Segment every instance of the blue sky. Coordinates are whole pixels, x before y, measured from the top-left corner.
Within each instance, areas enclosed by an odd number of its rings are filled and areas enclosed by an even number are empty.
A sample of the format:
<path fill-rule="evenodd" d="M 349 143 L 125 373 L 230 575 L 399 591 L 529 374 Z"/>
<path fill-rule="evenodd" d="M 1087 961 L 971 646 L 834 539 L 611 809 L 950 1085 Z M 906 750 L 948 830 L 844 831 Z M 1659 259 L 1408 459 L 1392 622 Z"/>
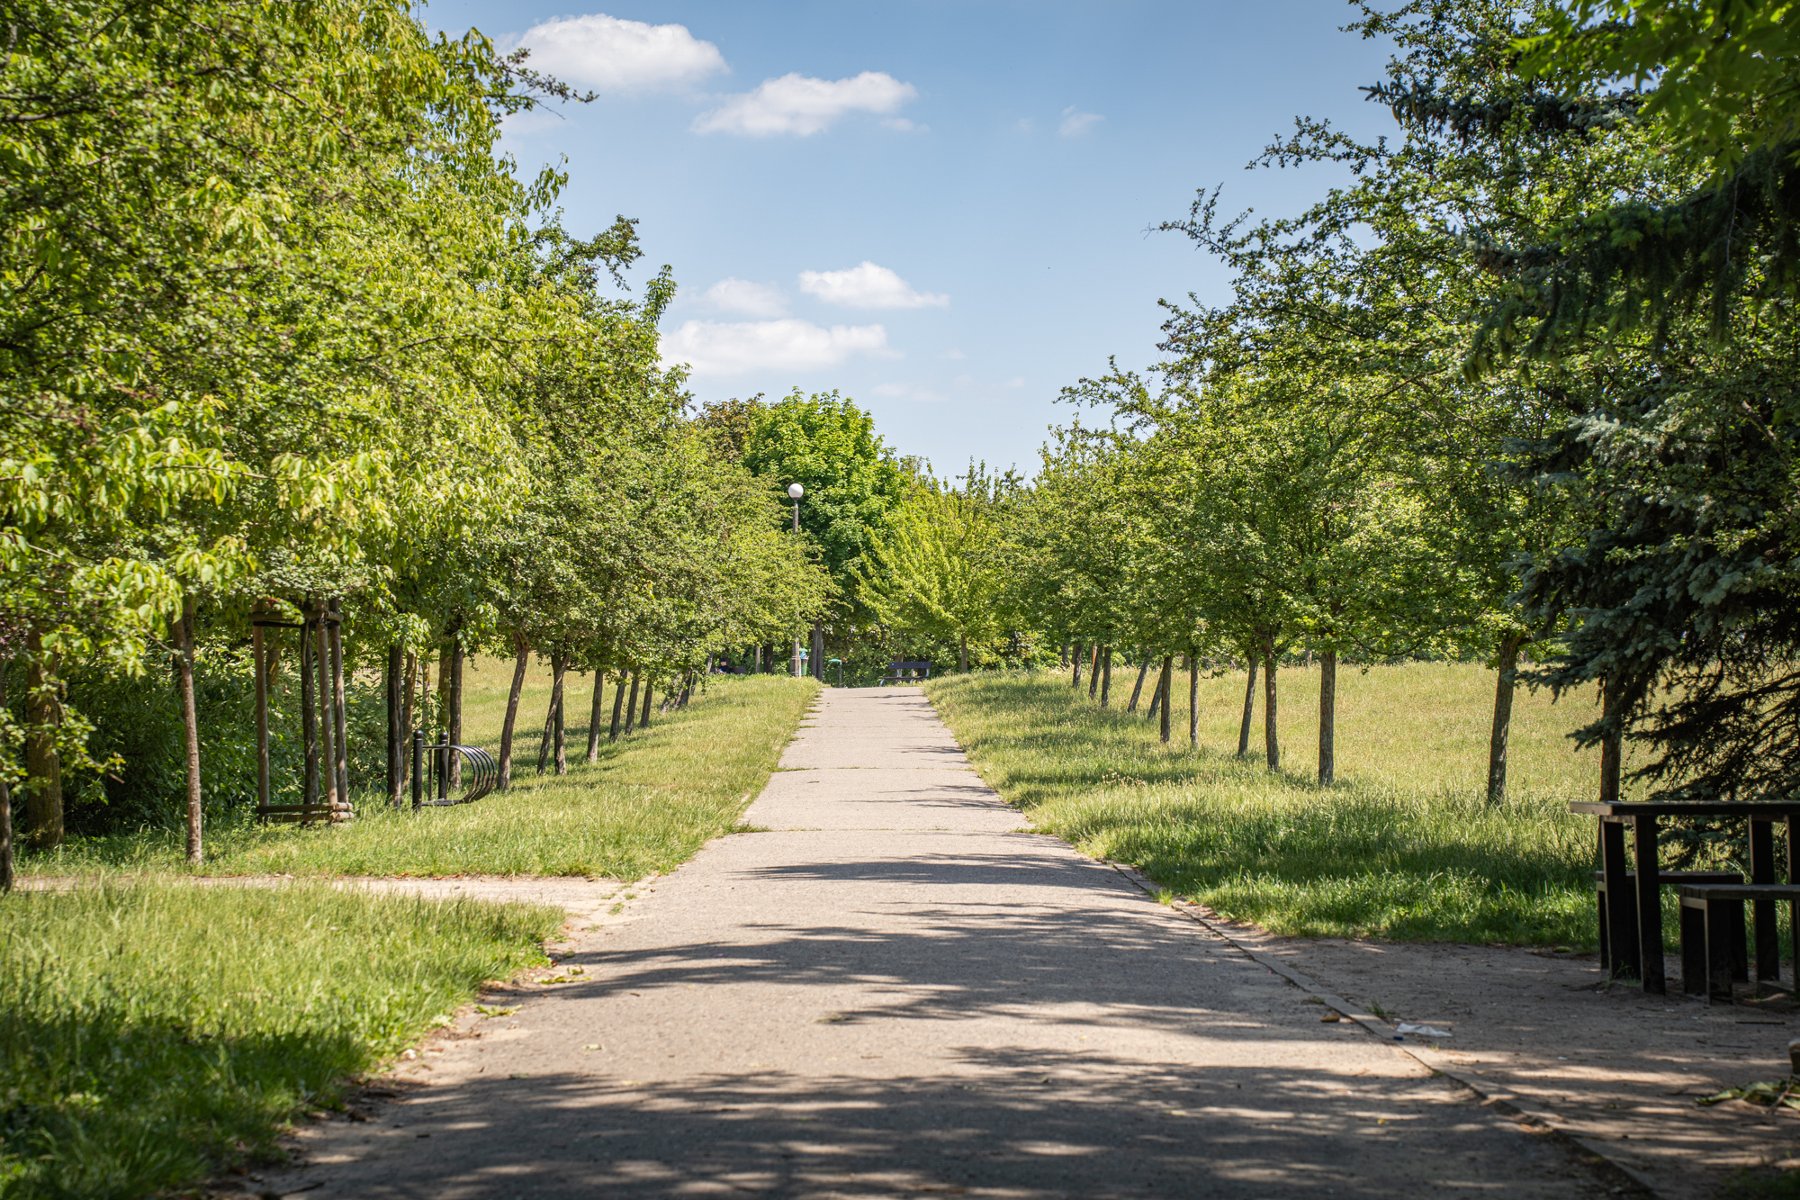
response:
<path fill-rule="evenodd" d="M 681 295 L 665 322 L 665 356 L 692 362 L 697 399 L 838 389 L 874 413 L 888 443 L 951 474 L 972 458 L 1032 472 L 1047 425 L 1067 419 L 1058 389 L 1104 369 L 1109 354 L 1134 367 L 1154 360 L 1162 298 L 1224 299 L 1225 276 L 1178 235 L 1147 232 L 1157 221 L 1183 216 L 1197 189 L 1225 183 L 1225 208 L 1290 211 L 1332 181 L 1320 170 L 1245 173 L 1245 164 L 1299 113 L 1326 116 L 1358 133 L 1386 132 L 1390 121 L 1356 90 L 1379 79 L 1387 48 L 1338 31 L 1352 13 L 1340 0 L 1081 0 L 659 0 L 610 0 L 585 9 L 543 0 L 431 0 L 425 20 L 455 33 L 474 25 L 505 45 L 533 46 L 533 64 L 602 93 L 597 102 L 524 118 L 508 131 L 507 146 L 525 168 L 567 159 L 567 224 L 586 234 L 621 213 L 639 219 L 648 270 L 671 264 Z"/>

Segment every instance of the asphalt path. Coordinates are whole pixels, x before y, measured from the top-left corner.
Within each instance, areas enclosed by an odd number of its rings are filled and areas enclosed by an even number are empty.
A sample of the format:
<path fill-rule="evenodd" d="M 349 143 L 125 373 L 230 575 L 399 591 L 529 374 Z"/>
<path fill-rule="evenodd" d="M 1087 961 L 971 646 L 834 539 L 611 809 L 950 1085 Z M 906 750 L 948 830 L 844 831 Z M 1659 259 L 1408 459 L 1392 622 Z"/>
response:
<path fill-rule="evenodd" d="M 1356 1025 L 1322 1022 L 1323 1009 L 1303 992 L 1062 842 L 1034 833 L 985 786 L 918 689 L 827 690 L 745 818 L 748 831 L 717 840 L 677 872 L 632 895 L 621 917 L 577 935 L 556 984 L 530 989 L 515 1011 L 437 1046 L 408 1078 L 425 1079 L 356 1121 L 325 1121 L 302 1135 L 298 1166 L 257 1182 L 264 1194 L 378 1198 L 791 1196 L 1152 1197 L 1390 1196 L 1427 1188 L 1434 1196 L 1597 1197 L 1609 1190 L 1557 1142 L 1494 1113 Z"/>

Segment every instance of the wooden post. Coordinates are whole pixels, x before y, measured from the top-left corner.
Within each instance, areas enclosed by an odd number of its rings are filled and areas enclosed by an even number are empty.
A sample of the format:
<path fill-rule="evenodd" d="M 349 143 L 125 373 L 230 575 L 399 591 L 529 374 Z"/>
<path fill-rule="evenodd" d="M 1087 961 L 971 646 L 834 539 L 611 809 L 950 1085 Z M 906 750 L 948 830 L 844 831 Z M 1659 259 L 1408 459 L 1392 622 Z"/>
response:
<path fill-rule="evenodd" d="M 384 692 L 387 750 L 385 764 L 386 771 L 385 782 L 388 801 L 393 807 L 401 807 L 403 803 L 405 739 L 407 734 L 402 725 L 403 706 L 402 683 L 404 668 L 404 650 L 400 643 L 394 642 L 388 647 L 384 675 Z"/>
<path fill-rule="evenodd" d="M 327 617 L 323 607 L 314 609 L 314 654 L 316 667 L 320 738 L 320 759 L 323 767 L 325 811 L 328 821 L 338 820 L 340 800 L 336 767 L 335 732 L 335 703 L 332 687 L 332 676 Z"/>
<path fill-rule="evenodd" d="M 12 891 L 14 882 L 14 858 L 10 787 L 4 776 L 0 774 L 0 894 Z M 0 711 L 6 708 L 6 672 L 10 665 L 10 661 L 0 660 Z"/>
<path fill-rule="evenodd" d="M 302 606 L 302 618 L 299 630 L 299 675 L 301 686 L 302 731 L 304 767 L 301 824 L 309 824 L 319 807 L 321 789 L 317 698 L 315 694 L 317 675 L 314 668 L 313 626 L 317 618 L 317 611 L 308 603 Z"/>
<path fill-rule="evenodd" d="M 332 718 L 334 729 L 335 768 L 338 803 L 333 815 L 333 820 L 348 819 L 352 814 L 348 770 L 347 704 L 344 683 L 341 606 L 338 598 L 333 598 L 328 605 L 328 623 L 332 679 Z"/>
<path fill-rule="evenodd" d="M 184 600 L 182 612 L 177 623 L 177 665 L 178 687 L 182 711 L 186 806 L 186 862 L 198 866 L 203 860 L 203 805 L 199 737 L 194 682 L 195 603 L 190 596 Z"/>
<path fill-rule="evenodd" d="M 260 602 L 252 613 L 252 647 L 254 682 L 255 750 L 257 765 L 257 807 L 259 822 L 268 823 L 272 789 L 270 753 L 269 690 L 269 661 L 266 620 L 269 614 Z"/>

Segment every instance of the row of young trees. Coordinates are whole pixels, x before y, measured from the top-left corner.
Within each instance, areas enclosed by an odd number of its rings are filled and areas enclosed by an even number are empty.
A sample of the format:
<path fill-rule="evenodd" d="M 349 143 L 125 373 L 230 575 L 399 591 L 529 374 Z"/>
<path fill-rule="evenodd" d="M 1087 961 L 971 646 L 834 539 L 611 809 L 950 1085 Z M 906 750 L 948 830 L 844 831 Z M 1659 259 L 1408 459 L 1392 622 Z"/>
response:
<path fill-rule="evenodd" d="M 167 801 L 152 756 L 120 752 L 168 744 L 167 726 L 141 730 L 145 679 L 175 677 L 189 858 L 199 861 L 207 787 L 241 798 L 247 773 L 250 620 L 312 623 L 335 608 L 343 638 L 317 643 L 354 692 L 360 674 L 386 673 L 386 704 L 459 733 L 455 711 L 435 712 L 430 667 L 451 685 L 467 651 L 503 652 L 517 660 L 503 771 L 528 656 L 548 657 L 557 681 L 571 668 L 673 679 L 727 648 L 783 636 L 820 610 L 828 584 L 801 541 L 785 534 L 777 494 L 687 416 L 681 375 L 660 365 L 656 324 L 674 291 L 665 271 L 632 298 L 623 278 L 639 255 L 634 225 L 624 219 L 586 239 L 564 230 L 555 206 L 561 175 L 521 179 L 496 147 L 501 120 L 550 96 L 580 99 L 480 37 L 430 37 L 406 0 L 316 0 L 303 4 L 34 0 L 9 12 L 0 113 L 0 668 L 0 873 L 5 869 L 12 795 L 19 796 L 25 842 L 50 848 L 64 837 L 65 800 L 107 791 L 115 803 L 139 789 Z M 346 757 L 343 706 L 324 722 L 325 758 Z M 389 711 L 388 783 L 398 778 Z M 321 747 L 302 747 L 311 782 Z M 560 744 L 561 704 L 548 717 Z"/>
<path fill-rule="evenodd" d="M 1168 226 L 1232 269 L 1229 303 L 1167 302 L 1160 365 L 1147 376 L 1115 369 L 1067 389 L 1066 399 L 1104 414 L 1056 431 L 1034 484 L 922 489 L 918 512 L 879 559 L 893 568 L 877 594 L 914 624 L 972 639 L 1033 628 L 1105 671 L 1114 647 L 1161 666 L 1163 697 L 1173 659 L 1248 667 L 1242 754 L 1260 670 L 1268 766 L 1279 767 L 1277 662 L 1303 650 L 1322 670 L 1317 778 L 1333 780 L 1337 665 L 1427 654 L 1485 658 L 1498 669 L 1486 797 L 1504 799 L 1512 696 L 1520 675 L 1558 690 L 1599 685 L 1602 715 L 1578 736 L 1602 747 L 1602 798 L 1618 797 L 1623 739 L 1642 743 L 1643 776 L 1661 796 L 1790 796 L 1800 761 L 1800 531 L 1793 503 L 1800 481 L 1800 28 L 1784 4 L 1755 0 L 1409 0 L 1356 4 L 1349 34 L 1394 41 L 1389 76 L 1366 92 L 1393 115 L 1398 131 L 1372 143 L 1306 117 L 1254 165 L 1334 164 L 1349 180 L 1285 219 L 1222 218 L 1216 189 Z M 974 613 L 954 614 L 954 597 L 986 591 Z"/>

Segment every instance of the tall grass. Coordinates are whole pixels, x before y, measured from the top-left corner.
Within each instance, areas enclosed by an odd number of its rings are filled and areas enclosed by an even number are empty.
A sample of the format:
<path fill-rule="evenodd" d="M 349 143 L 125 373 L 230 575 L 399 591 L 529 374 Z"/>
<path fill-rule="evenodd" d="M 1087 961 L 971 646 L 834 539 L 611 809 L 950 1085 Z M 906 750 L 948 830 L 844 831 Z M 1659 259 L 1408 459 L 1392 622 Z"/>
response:
<path fill-rule="evenodd" d="M 579 677 L 567 683 L 569 775 L 535 774 L 538 739 L 549 688 L 546 672 L 536 671 L 522 706 L 513 789 L 463 806 L 394 811 L 377 796 L 360 797 L 357 819 L 343 826 L 305 829 L 238 822 L 212 831 L 204 872 L 234 874 L 460 875 L 465 874 L 585 876 L 630 880 L 675 867 L 711 838 L 728 830 L 767 778 L 818 685 L 777 676 L 716 677 L 687 709 L 653 716 L 651 726 L 611 744 L 602 739 L 599 762 L 584 763 L 589 694 Z M 71 843 L 64 850 L 25 859 L 27 873 L 129 870 L 183 870 L 181 842 L 173 830 L 156 829 Z M 466 684 L 464 742 L 497 749 L 511 664 L 488 661 L 470 672 Z M 610 689 L 603 720 L 610 720 Z"/>
<path fill-rule="evenodd" d="M 314 884 L 272 889 L 202 888 L 140 881 L 0 898 L 0 1197 L 139 1197 L 206 1176 L 228 1161 L 269 1151 L 282 1124 L 307 1108 L 334 1102 L 348 1076 L 380 1064 L 471 997 L 481 984 L 542 960 L 539 943 L 557 930 L 563 914 L 549 908 L 347 894 Z"/>
<path fill-rule="evenodd" d="M 1575 750 L 1566 733 L 1590 718 L 1590 700 L 1520 693 L 1515 711 L 1508 800 L 1491 807 L 1483 799 L 1494 673 L 1468 664 L 1412 664 L 1341 673 L 1337 730 L 1338 784 L 1323 789 L 1314 782 L 1317 674 L 1295 668 L 1280 672 L 1284 771 L 1272 774 L 1262 763 L 1260 695 L 1251 761 L 1235 758 L 1243 676 L 1202 680 L 1199 751 L 1186 747 L 1185 679 L 1176 690 L 1175 743 L 1165 748 L 1150 721 L 1094 707 L 1061 676 L 1013 673 L 944 677 L 927 685 L 931 696 L 984 777 L 1038 827 L 1096 855 L 1136 865 L 1163 885 L 1226 914 L 1285 934 L 1576 946 L 1593 943 L 1593 820 L 1568 813 L 1567 801 L 1592 796 L 1597 756 Z"/>

